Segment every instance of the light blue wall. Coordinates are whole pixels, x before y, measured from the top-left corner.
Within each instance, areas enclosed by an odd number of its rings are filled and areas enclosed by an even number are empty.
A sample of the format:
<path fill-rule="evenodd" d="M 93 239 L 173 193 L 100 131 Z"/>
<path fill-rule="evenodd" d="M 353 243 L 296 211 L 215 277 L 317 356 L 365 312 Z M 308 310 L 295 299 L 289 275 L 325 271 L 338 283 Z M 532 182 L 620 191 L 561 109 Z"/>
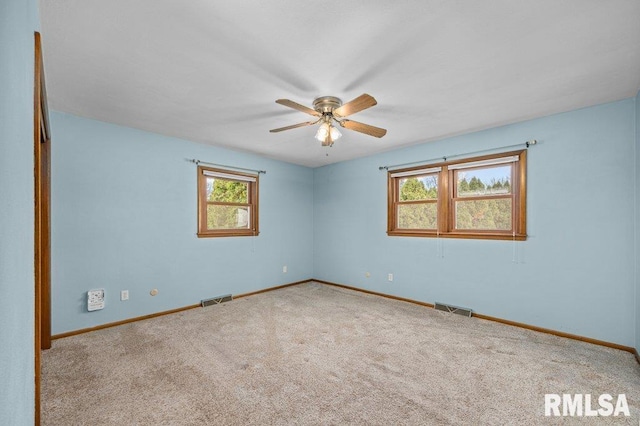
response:
<path fill-rule="evenodd" d="M 314 270 L 316 278 L 428 302 L 437 301 L 471 308 L 479 313 L 630 346 L 635 345 L 635 313 L 634 202 L 635 169 L 634 162 L 634 98 L 389 152 L 365 158 L 318 168 L 314 172 Z M 523 242 L 393 237 L 386 236 L 386 173 L 378 170 L 378 166 L 435 158 L 525 142 L 530 138 L 540 142 L 528 152 L 528 240 Z M 394 282 L 387 282 L 387 273 L 394 273 Z M 388 138 L 393 139 L 393 129 L 389 130 Z"/>
<path fill-rule="evenodd" d="M 0 3 L 0 343 L 0 425 L 31 425 L 34 420 L 34 287 L 33 144 L 33 80 L 34 32 L 37 28 L 38 14 L 36 1 L 4 0 Z"/>
<path fill-rule="evenodd" d="M 51 116 L 53 141 L 52 150 L 52 333 L 56 334 L 195 304 L 202 299 L 230 293 L 238 294 L 312 278 L 313 176 L 312 169 L 65 114 L 54 112 Z M 196 166 L 185 160 L 189 158 L 268 171 L 260 177 L 260 235 L 256 237 L 214 238 L 197 238 L 195 234 L 197 213 Z M 105 288 L 107 297 L 105 310 L 90 312 L 86 311 L 86 291 L 93 288 Z M 120 291 L 127 289 L 131 298 L 125 302 L 119 301 Z M 153 298 L 149 293 L 155 287 L 160 293 Z M 281 271 L 284 265 L 289 268 L 286 274 Z"/>

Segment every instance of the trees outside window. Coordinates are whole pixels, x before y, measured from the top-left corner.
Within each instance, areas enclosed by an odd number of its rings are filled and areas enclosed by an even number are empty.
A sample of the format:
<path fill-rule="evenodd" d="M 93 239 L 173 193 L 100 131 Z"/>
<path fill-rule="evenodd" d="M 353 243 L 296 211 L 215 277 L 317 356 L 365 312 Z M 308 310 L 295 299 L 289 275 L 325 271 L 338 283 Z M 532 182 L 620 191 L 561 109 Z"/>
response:
<path fill-rule="evenodd" d="M 398 227 L 405 229 L 437 229 L 437 174 L 428 174 L 423 175 L 413 176 L 400 179 L 399 184 L 398 219 Z"/>

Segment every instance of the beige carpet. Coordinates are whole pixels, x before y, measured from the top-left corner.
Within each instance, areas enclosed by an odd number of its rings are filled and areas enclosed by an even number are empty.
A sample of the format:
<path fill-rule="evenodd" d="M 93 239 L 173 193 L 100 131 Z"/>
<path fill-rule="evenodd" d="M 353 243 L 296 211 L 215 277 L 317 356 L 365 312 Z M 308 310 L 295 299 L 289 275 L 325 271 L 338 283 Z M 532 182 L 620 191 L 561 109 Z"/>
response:
<path fill-rule="evenodd" d="M 640 424 L 640 367 L 629 353 L 481 320 L 462 317 L 411 304 L 315 283 L 307 283 L 200 309 L 188 311 L 54 341 L 52 349 L 44 353 L 42 375 L 43 425 L 333 425 L 356 424 L 379 425 L 463 425 Z M 552 418 L 544 416 L 544 393 L 613 394 L 626 394 L 631 417 Z"/>

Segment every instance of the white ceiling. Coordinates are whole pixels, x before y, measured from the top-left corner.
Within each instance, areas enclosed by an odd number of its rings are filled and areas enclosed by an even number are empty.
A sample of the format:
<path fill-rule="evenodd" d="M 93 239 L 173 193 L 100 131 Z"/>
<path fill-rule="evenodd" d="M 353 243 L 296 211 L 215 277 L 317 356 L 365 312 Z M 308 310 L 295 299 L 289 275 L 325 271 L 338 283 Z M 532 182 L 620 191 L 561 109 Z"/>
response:
<path fill-rule="evenodd" d="M 40 0 L 40 8 L 46 73 L 50 108 L 69 113 L 314 167 L 455 135 L 634 96 L 640 88 L 640 0 L 493 0 L 489 1 L 381 0 L 336 1 L 266 0 L 222 1 L 208 0 Z M 317 96 L 332 95 L 347 101 L 365 92 L 375 97 L 379 104 L 349 118 L 389 130 L 382 140 L 342 128 L 343 137 L 331 148 L 324 148 L 314 139 L 315 127 L 299 128 L 280 133 L 269 133 L 269 129 L 307 121 L 312 117 L 273 102 L 282 97 L 310 106 Z"/>

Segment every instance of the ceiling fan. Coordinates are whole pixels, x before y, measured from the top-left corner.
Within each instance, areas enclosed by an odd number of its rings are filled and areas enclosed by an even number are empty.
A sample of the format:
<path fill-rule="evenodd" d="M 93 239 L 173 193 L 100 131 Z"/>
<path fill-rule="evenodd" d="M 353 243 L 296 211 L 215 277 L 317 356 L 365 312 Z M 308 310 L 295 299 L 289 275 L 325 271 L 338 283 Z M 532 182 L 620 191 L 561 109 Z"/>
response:
<path fill-rule="evenodd" d="M 362 133 L 380 138 L 386 134 L 386 129 L 380 128 L 344 118 L 353 114 L 376 105 L 377 101 L 371 96 L 367 94 L 364 94 L 343 105 L 339 98 L 331 96 L 324 96 L 317 98 L 313 101 L 313 109 L 307 107 L 293 101 L 286 99 L 279 99 L 274 102 L 317 117 L 317 120 L 297 124 L 270 130 L 273 133 L 296 128 L 322 123 L 318 129 L 315 138 L 322 142 L 322 146 L 332 146 L 335 140 L 340 138 L 341 134 L 337 128 L 333 126 L 333 122 L 337 123 L 342 127 Z"/>

